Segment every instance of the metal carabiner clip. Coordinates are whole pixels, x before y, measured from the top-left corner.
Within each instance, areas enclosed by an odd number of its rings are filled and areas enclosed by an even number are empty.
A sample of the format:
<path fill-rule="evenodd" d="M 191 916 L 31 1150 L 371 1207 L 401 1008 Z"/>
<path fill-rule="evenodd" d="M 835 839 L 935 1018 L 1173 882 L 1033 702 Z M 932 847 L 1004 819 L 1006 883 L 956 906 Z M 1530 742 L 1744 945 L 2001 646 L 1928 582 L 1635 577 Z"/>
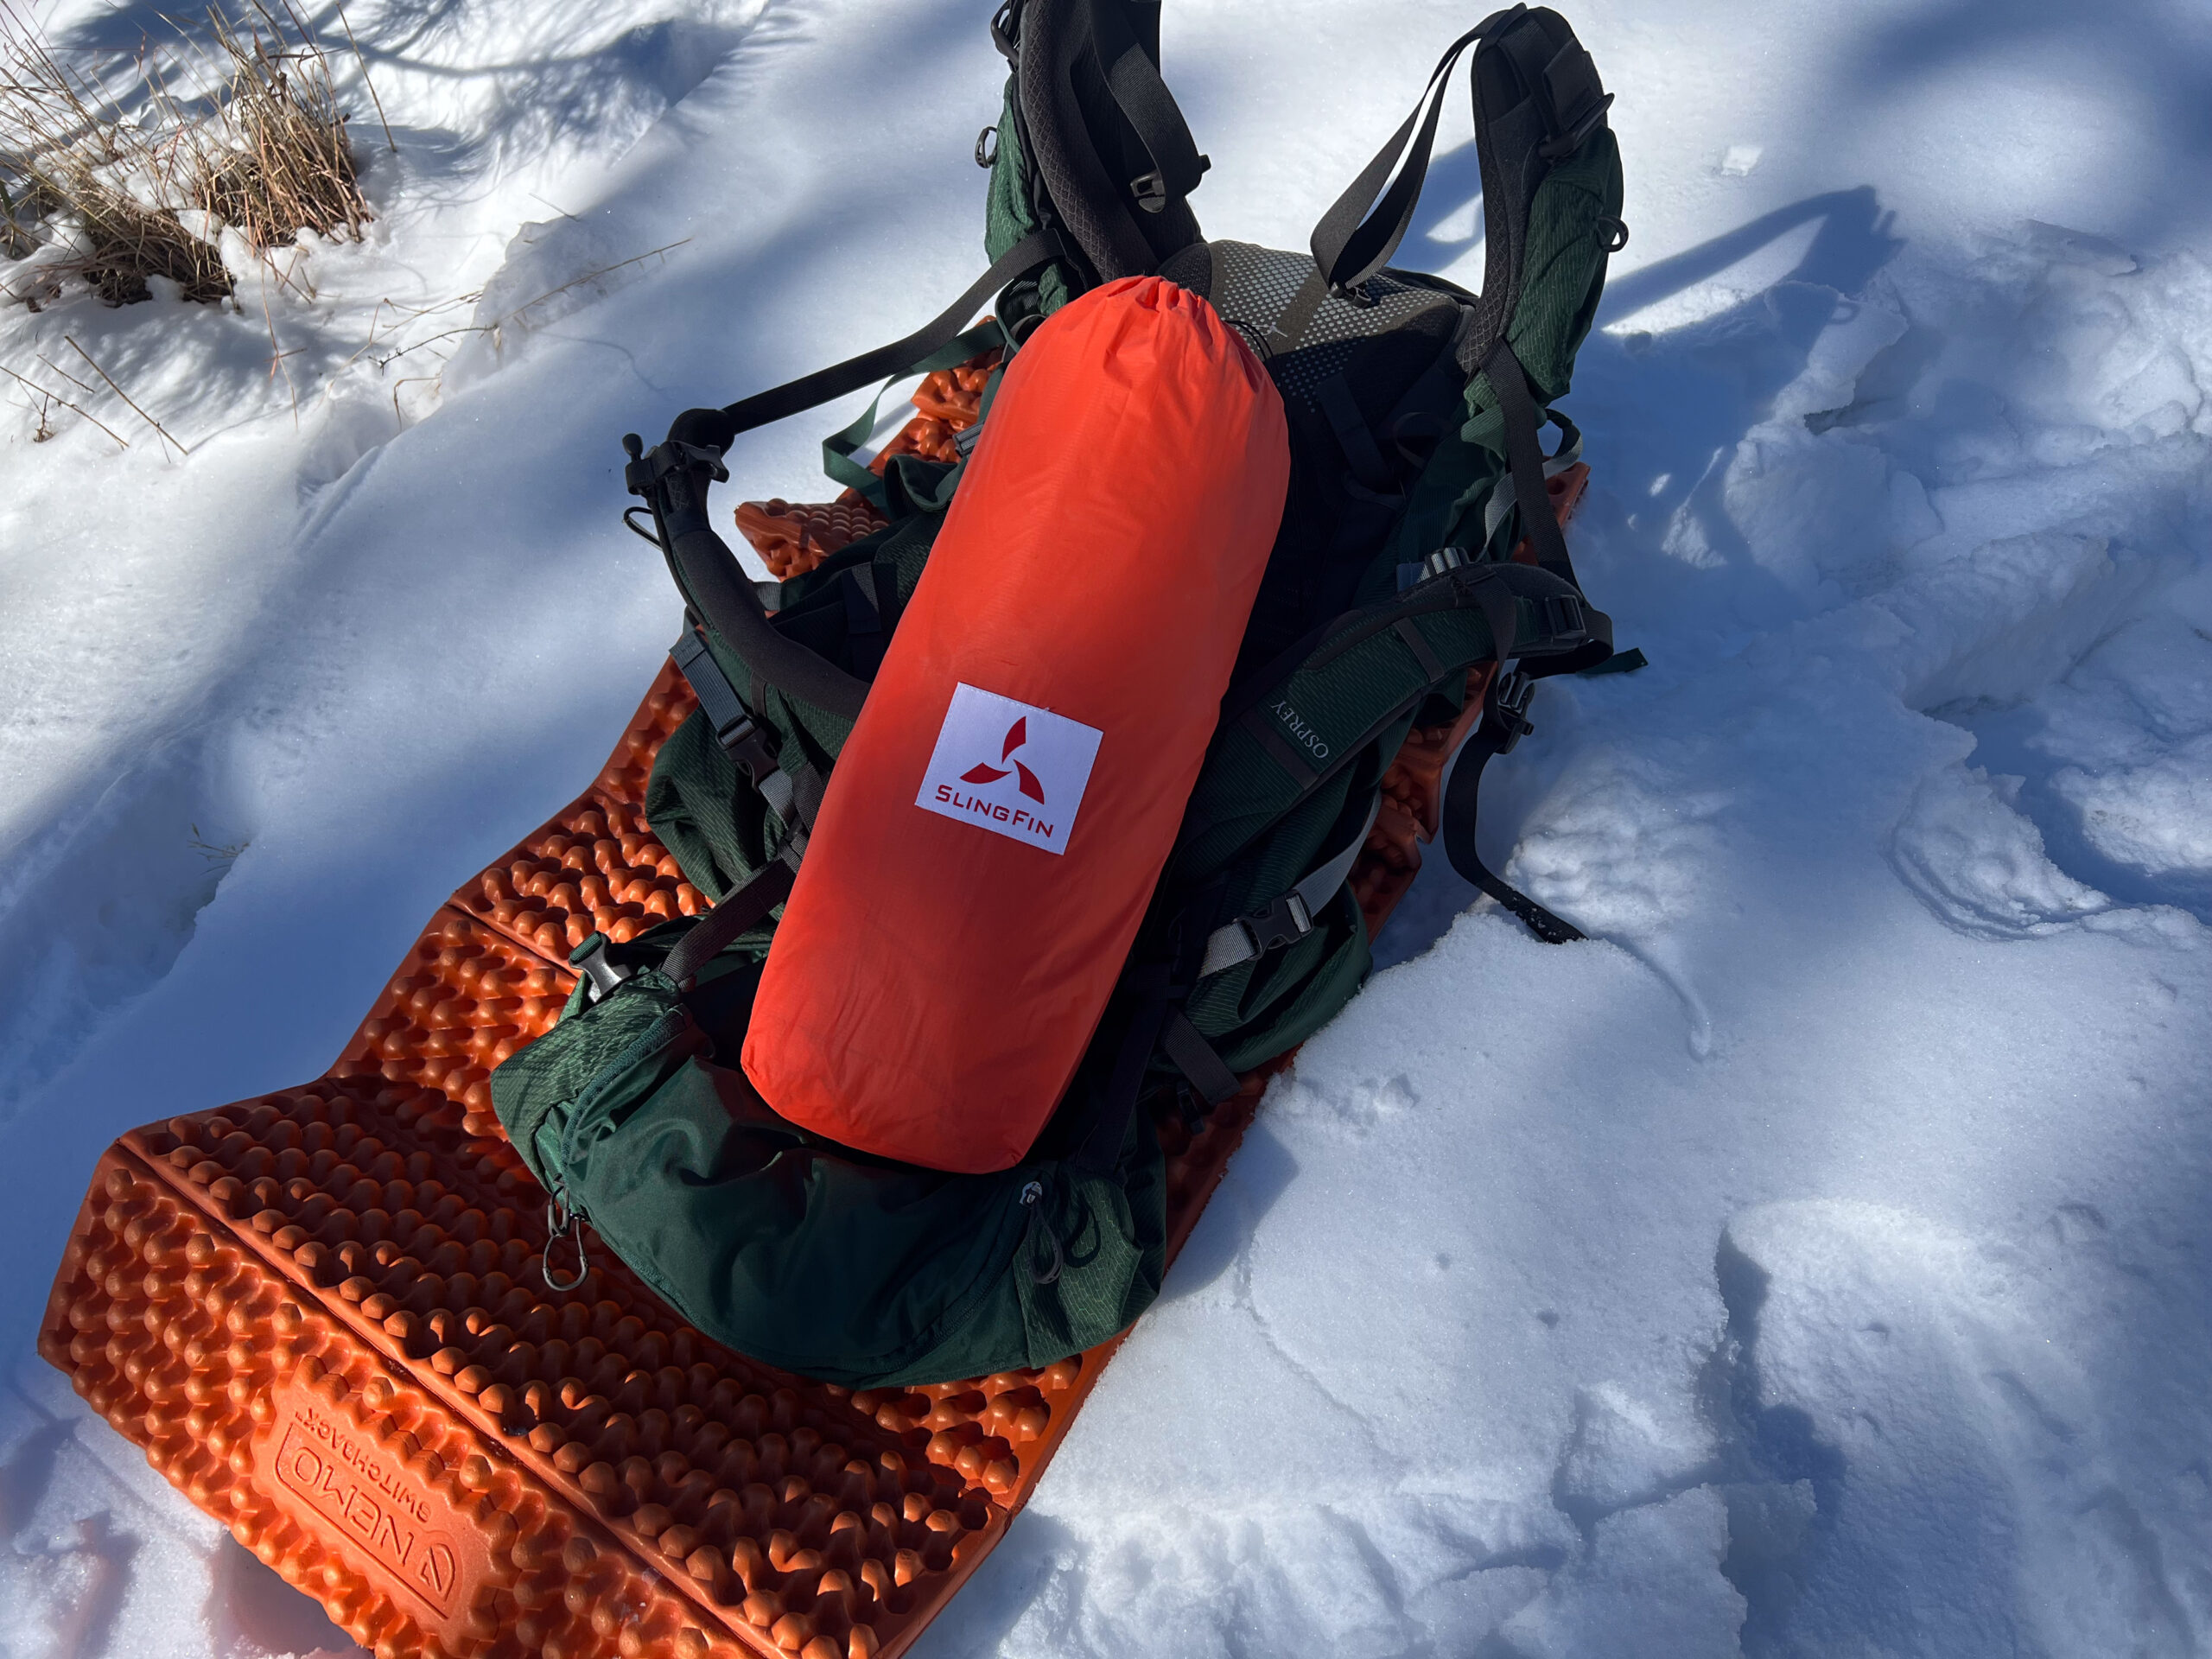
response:
<path fill-rule="evenodd" d="M 588 1276 L 589 1269 L 581 1234 L 581 1215 L 569 1210 L 558 1197 L 549 1198 L 545 1213 L 549 1240 L 541 1260 L 541 1274 L 547 1286 L 559 1294 L 576 1290 Z M 569 1238 L 576 1250 L 577 1266 L 574 1277 L 565 1280 L 556 1278 L 552 1264 L 553 1247 L 563 1237 Z"/>

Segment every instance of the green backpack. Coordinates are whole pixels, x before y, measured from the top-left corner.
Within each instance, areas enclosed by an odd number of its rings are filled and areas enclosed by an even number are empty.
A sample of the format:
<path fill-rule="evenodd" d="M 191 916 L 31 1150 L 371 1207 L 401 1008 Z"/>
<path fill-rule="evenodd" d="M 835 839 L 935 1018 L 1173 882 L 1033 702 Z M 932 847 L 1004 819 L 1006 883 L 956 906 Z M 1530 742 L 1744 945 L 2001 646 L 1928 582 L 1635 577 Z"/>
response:
<path fill-rule="evenodd" d="M 1381 782 L 1410 728 L 1459 715 L 1473 667 L 1496 662 L 1485 709 L 1447 787 L 1442 836 L 1454 865 L 1552 942 L 1581 936 L 1480 866 L 1472 830 L 1481 764 L 1524 733 L 1529 686 L 1543 675 L 1614 666 L 1609 620 L 1584 601 L 1548 501 L 1546 479 L 1574 461 L 1580 441 L 1556 410 L 1624 230 L 1619 157 L 1592 61 L 1555 12 L 1515 5 L 1453 43 L 1413 113 L 1316 228 L 1310 255 L 1203 239 L 1186 201 L 1206 166 L 1158 73 L 1158 8 L 1132 0 L 1010 0 L 992 29 L 1012 67 L 1002 116 L 976 151 L 990 170 L 986 275 L 931 326 L 893 345 L 721 410 L 688 410 L 652 451 L 630 436 L 628 476 L 688 607 L 674 655 L 701 705 L 660 749 L 645 802 L 648 821 L 715 909 L 616 944 L 597 935 L 576 953 L 583 979 L 558 1026 L 493 1074 L 493 1102 L 518 1151 L 551 1196 L 556 1232 L 588 1218 L 601 1241 L 705 1333 L 771 1364 L 852 1387 L 923 1383 L 1050 1363 L 1122 1331 L 1156 1296 L 1165 1266 L 1166 1185 L 1154 1112 L 1198 1118 L 1336 1014 L 1369 972 L 1368 935 L 1346 877 L 1376 817 Z M 1044 316 L 1098 283 L 1153 271 L 1203 295 L 1252 344 L 1283 395 L 1293 460 L 1287 509 L 1206 761 L 1136 944 L 1070 1090 L 1026 1161 L 990 1175 L 950 1174 L 857 1154 L 779 1118 L 736 1065 L 753 993 L 821 796 L 929 555 L 996 384 L 954 462 L 897 455 L 876 475 L 853 459 L 875 411 L 824 443 L 830 476 L 864 492 L 891 522 L 798 578 L 756 588 L 707 519 L 705 493 L 738 434 L 876 381 L 1018 350 Z M 1470 47 L 1488 245 L 1483 294 L 1386 264 L 1412 220 L 1451 68 Z M 993 320 L 960 331 L 995 296 Z"/>

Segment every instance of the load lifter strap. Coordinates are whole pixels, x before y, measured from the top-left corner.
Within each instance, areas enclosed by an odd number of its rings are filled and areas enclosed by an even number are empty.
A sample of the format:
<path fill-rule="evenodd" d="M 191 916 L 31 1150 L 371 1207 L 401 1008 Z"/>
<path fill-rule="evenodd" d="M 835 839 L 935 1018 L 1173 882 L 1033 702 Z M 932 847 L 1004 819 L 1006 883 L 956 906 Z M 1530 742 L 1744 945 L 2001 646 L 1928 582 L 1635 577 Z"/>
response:
<path fill-rule="evenodd" d="M 1211 160 L 1198 152 L 1184 116 L 1166 86 L 1158 67 L 1158 6 L 1154 3 L 1141 25 L 1122 7 L 1109 5 L 1093 8 L 1092 27 L 1109 92 L 1129 124 L 1152 164 L 1150 171 L 1128 181 L 1141 209 L 1156 214 L 1163 210 L 1168 200 L 1186 197 L 1196 189 Z"/>
<path fill-rule="evenodd" d="M 737 435 L 803 411 L 906 370 L 948 345 L 983 305 L 1005 287 L 1050 262 L 1068 257 L 1065 243 L 1057 231 L 1039 229 L 1017 242 L 938 315 L 908 336 L 716 410 L 697 408 L 680 414 L 671 429 L 670 440 L 707 445 L 726 452 Z"/>

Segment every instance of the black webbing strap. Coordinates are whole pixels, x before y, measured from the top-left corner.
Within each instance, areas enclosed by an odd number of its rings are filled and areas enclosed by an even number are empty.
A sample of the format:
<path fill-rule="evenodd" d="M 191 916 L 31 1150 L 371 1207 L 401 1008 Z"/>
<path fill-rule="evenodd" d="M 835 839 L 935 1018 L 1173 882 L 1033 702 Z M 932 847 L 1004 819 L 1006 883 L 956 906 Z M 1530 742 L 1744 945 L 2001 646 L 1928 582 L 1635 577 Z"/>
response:
<path fill-rule="evenodd" d="M 846 569 L 841 578 L 849 648 L 859 674 L 872 682 L 880 666 L 887 643 L 872 564 L 863 564 Z"/>
<path fill-rule="evenodd" d="M 1449 861 L 1459 874 L 1522 921 L 1541 941 L 1559 944 L 1585 938 L 1583 933 L 1499 878 L 1483 863 L 1476 847 L 1478 795 L 1482 774 L 1490 759 L 1508 748 L 1525 728 L 1516 712 L 1512 728 L 1500 725 L 1495 710 L 1486 709 L 1483 724 L 1466 741 L 1452 770 L 1441 814 L 1441 836 Z"/>
<path fill-rule="evenodd" d="M 1110 1171 L 1116 1162 L 1169 1007 L 1171 969 L 1165 962 L 1133 963 L 1124 972 L 1119 988 L 1129 1012 L 1110 1070 L 1090 1104 L 1090 1121 L 1082 1132 L 1070 1162 L 1079 1175 Z"/>
<path fill-rule="evenodd" d="M 1503 421 L 1509 464 L 1523 534 L 1529 538 L 1541 567 L 1579 587 L 1562 534 L 1550 506 L 1539 435 L 1541 417 L 1521 363 L 1502 336 L 1481 366 L 1498 399 Z"/>
<path fill-rule="evenodd" d="M 1522 15 L 1527 7 L 1519 4 L 1487 18 L 1453 43 L 1440 59 L 1414 108 L 1384 146 L 1316 225 L 1310 244 L 1315 264 L 1332 292 L 1341 293 L 1357 287 L 1387 264 L 1409 228 L 1426 174 L 1441 110 L 1443 88 L 1463 52 L 1496 28 Z"/>
<path fill-rule="evenodd" d="M 1234 1096 L 1241 1086 L 1239 1078 L 1179 1007 L 1168 1008 L 1160 1035 L 1160 1047 L 1211 1109 Z"/>
<path fill-rule="evenodd" d="M 1157 213 L 1170 198 L 1185 197 L 1196 188 L 1208 163 L 1198 150 L 1183 115 L 1161 78 L 1156 61 L 1157 11 L 1151 17 L 1154 54 L 1149 55 L 1123 5 L 1110 3 L 1093 7 L 1093 36 L 1105 69 L 1106 86 L 1151 160 L 1155 189 L 1138 193 L 1139 206 Z"/>
<path fill-rule="evenodd" d="M 1509 466 L 1523 535 L 1528 537 L 1541 569 L 1569 584 L 1578 596 L 1581 590 L 1557 518 L 1551 506 L 1539 435 L 1541 416 L 1522 365 L 1502 336 L 1483 364 L 1483 371 L 1497 394 L 1503 423 Z M 1582 671 L 1606 660 L 1612 653 L 1611 618 L 1579 601 L 1576 606 L 1591 634 L 1588 643 L 1577 651 L 1548 659 L 1529 670 L 1537 677 Z"/>
<path fill-rule="evenodd" d="M 1336 437 L 1353 476 L 1368 490 L 1379 493 L 1389 493 L 1395 481 L 1364 416 L 1361 412 L 1347 377 L 1340 372 L 1320 379 L 1313 393 Z"/>
<path fill-rule="evenodd" d="M 680 415 L 671 429 L 671 439 L 709 445 L 725 452 L 738 435 L 784 418 L 900 372 L 940 349 L 959 334 L 968 321 L 1004 287 L 1053 259 L 1065 257 L 1065 248 L 1057 231 L 1039 229 L 1007 250 L 948 308 L 909 336 L 719 409 L 695 409 Z"/>
<path fill-rule="evenodd" d="M 689 931 L 666 957 L 661 970 L 681 988 L 687 987 L 702 967 L 727 946 L 759 923 L 789 896 L 797 874 L 789 863 L 780 859 L 768 864 L 741 887 L 728 893 Z"/>
<path fill-rule="evenodd" d="M 747 772 L 758 785 L 777 768 L 776 755 L 732 683 L 714 658 L 702 638 L 688 622 L 669 653 L 694 693 L 719 743 Z"/>
<path fill-rule="evenodd" d="M 691 607 L 766 683 L 834 715 L 856 721 L 869 686 L 771 626 L 758 594 L 728 546 L 714 530 L 705 510 L 709 480 L 728 476 L 718 459 L 741 434 L 906 371 L 945 346 L 998 289 L 1065 252 L 1058 232 L 1040 229 L 1009 249 L 951 305 L 920 329 L 899 340 L 718 410 L 695 408 L 676 417 L 668 441 L 646 455 L 634 436 L 624 440 L 632 459 L 626 475 L 632 493 L 647 499 L 673 575 Z"/>

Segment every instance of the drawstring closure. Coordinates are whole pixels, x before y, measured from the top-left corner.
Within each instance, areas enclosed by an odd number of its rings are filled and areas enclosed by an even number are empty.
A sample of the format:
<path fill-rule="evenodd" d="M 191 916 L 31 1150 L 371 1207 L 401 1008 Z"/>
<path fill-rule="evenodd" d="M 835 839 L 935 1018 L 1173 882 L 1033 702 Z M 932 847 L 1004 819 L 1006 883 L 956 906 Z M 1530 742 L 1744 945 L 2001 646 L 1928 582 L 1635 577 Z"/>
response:
<path fill-rule="evenodd" d="M 1020 1203 L 1029 1212 L 1028 1221 L 1022 1244 L 1032 1283 L 1040 1286 L 1054 1283 L 1063 1272 L 1064 1260 L 1061 1243 L 1051 1224 L 1044 1219 L 1041 1202 L 1046 1193 L 1042 1182 L 1033 1179 L 1021 1189 Z M 1039 1230 L 1051 1245 L 1051 1265 L 1049 1270 L 1040 1274 L 1036 1268 L 1036 1252 L 1033 1241 Z"/>

